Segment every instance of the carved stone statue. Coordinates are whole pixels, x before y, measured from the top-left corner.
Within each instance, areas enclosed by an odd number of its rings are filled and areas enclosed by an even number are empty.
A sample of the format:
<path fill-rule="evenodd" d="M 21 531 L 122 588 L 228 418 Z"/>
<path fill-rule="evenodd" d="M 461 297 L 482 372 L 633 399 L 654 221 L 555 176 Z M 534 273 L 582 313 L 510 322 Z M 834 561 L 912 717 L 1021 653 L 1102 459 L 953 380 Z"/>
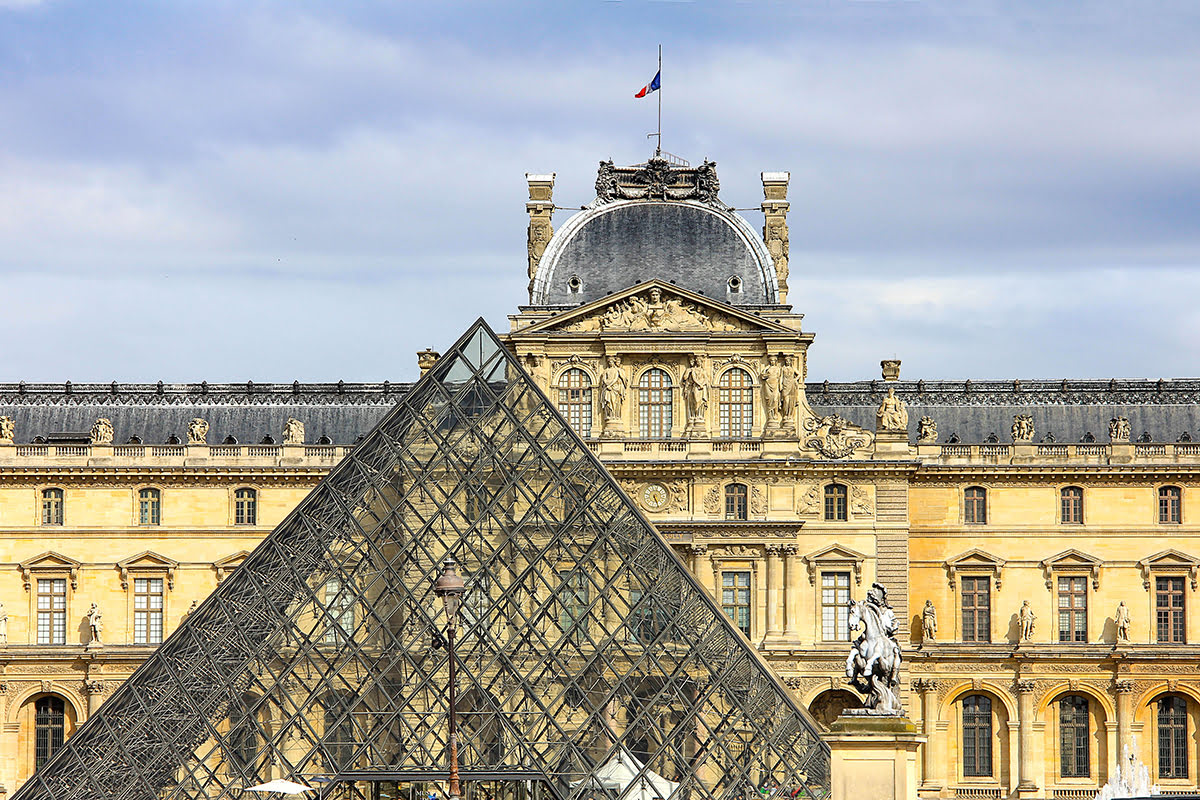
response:
<path fill-rule="evenodd" d="M 285 423 L 283 433 L 284 445 L 304 445 L 305 430 L 304 425 L 301 421 L 294 418 L 289 418 Z"/>
<path fill-rule="evenodd" d="M 1019 612 L 1020 636 L 1022 641 L 1030 641 L 1033 639 L 1036 616 L 1031 607 L 1028 600 L 1024 600 Z"/>
<path fill-rule="evenodd" d="M 187 609 L 184 614 L 185 618 L 189 616 L 197 609 L 198 605 L 198 600 L 193 599 L 191 603 Z"/>
<path fill-rule="evenodd" d="M 760 372 L 764 407 L 767 417 L 767 426 L 771 428 L 778 428 L 781 417 L 781 401 L 783 373 L 783 354 L 777 354 L 774 360 L 768 358 L 766 365 Z"/>
<path fill-rule="evenodd" d="M 698 355 L 692 355 L 689 360 L 689 366 L 685 371 L 682 377 L 682 385 L 690 424 L 698 424 L 702 426 L 707 412 L 709 400 L 709 392 L 711 383 L 707 368 Z"/>
<path fill-rule="evenodd" d="M 789 273 L 788 261 L 789 257 L 789 232 L 785 217 L 776 217 L 766 223 L 764 227 L 765 243 L 775 265 L 778 282 L 786 283 Z"/>
<path fill-rule="evenodd" d="M 889 386 L 887 395 L 882 401 L 877 413 L 877 427 L 879 431 L 902 432 L 907 432 L 908 412 L 905 404 L 896 396 L 894 387 Z"/>
<path fill-rule="evenodd" d="M 937 617 L 936 610 L 931 600 L 927 599 L 924 606 L 923 613 L 922 641 L 934 641 L 937 628 Z"/>
<path fill-rule="evenodd" d="M 192 419 L 188 424 L 187 429 L 187 445 L 202 445 L 206 444 L 206 437 L 209 429 L 209 425 L 206 420 L 197 417 Z"/>
<path fill-rule="evenodd" d="M 114 432 L 112 424 L 110 420 L 106 418 L 101 418 L 96 420 L 90 432 L 91 443 L 95 445 L 111 445 L 114 437 Z"/>
<path fill-rule="evenodd" d="M 530 221 L 527 234 L 528 262 L 529 279 L 534 278 L 541 258 L 545 251 L 552 233 L 552 229 L 549 223 L 540 219 Z"/>
<path fill-rule="evenodd" d="M 1109 433 L 1110 441 L 1115 442 L 1129 442 L 1131 437 L 1131 428 L 1129 420 L 1125 417 L 1121 416 L 1112 418 L 1109 423 Z"/>
<path fill-rule="evenodd" d="M 862 631 L 854 642 L 846 663 L 845 672 L 851 686 L 865 695 L 864 710 L 866 714 L 896 716 L 902 715 L 902 707 L 896 691 L 900 681 L 901 651 L 895 636 L 898 626 L 893 609 L 887 604 L 885 588 L 876 582 L 868 592 L 866 600 L 861 603 L 851 600 L 849 604 L 849 627 L 851 631 L 861 627 Z"/>
<path fill-rule="evenodd" d="M 795 425 L 794 415 L 798 402 L 801 377 L 796 367 L 793 363 L 792 357 L 784 355 L 781 373 L 780 399 L 781 407 L 780 411 L 782 424 L 786 428 L 791 428 Z"/>
<path fill-rule="evenodd" d="M 599 200 L 606 203 L 618 199 L 618 180 L 613 160 L 600 161 L 595 185 L 596 195 Z"/>
<path fill-rule="evenodd" d="M 101 636 L 103 627 L 102 613 L 98 605 L 93 602 L 86 616 L 88 623 L 90 638 L 88 647 L 99 646 L 103 644 Z"/>
<path fill-rule="evenodd" d="M 920 418 L 918 425 L 918 443 L 936 443 L 938 435 L 937 425 L 935 420 L 929 416 L 924 416 Z"/>
<path fill-rule="evenodd" d="M 0 645 L 8 645 L 8 635 L 7 631 L 8 615 L 2 602 L 0 602 Z"/>
<path fill-rule="evenodd" d="M 607 359 L 607 364 L 600 377 L 601 398 L 603 418 L 603 426 L 605 430 L 619 430 L 622 414 L 623 404 L 629 385 L 619 357 L 612 356 Z"/>
<path fill-rule="evenodd" d="M 1131 622 L 1131 616 L 1128 608 L 1125 602 L 1121 601 L 1116 612 L 1115 619 L 1117 638 L 1118 642 L 1129 642 L 1129 630 Z"/>
<path fill-rule="evenodd" d="M 15 433 L 15 424 L 12 418 L 7 416 L 0 416 L 0 444 L 13 444 Z"/>
<path fill-rule="evenodd" d="M 1013 442 L 1029 442 L 1033 441 L 1035 430 L 1032 415 L 1028 414 L 1018 414 L 1014 416 L 1011 431 Z"/>

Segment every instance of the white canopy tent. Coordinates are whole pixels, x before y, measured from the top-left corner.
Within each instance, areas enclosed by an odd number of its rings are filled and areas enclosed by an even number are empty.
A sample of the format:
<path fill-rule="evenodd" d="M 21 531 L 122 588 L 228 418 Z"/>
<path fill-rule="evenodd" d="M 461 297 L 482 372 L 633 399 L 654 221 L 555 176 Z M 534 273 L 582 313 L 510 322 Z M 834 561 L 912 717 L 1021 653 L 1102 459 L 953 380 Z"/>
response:
<path fill-rule="evenodd" d="M 588 778 L 574 783 L 573 787 L 585 782 L 593 782 L 605 789 L 618 792 L 618 800 L 665 800 L 678 788 L 678 783 L 669 780 L 648 769 L 625 747 L 621 746 L 615 753 Z"/>

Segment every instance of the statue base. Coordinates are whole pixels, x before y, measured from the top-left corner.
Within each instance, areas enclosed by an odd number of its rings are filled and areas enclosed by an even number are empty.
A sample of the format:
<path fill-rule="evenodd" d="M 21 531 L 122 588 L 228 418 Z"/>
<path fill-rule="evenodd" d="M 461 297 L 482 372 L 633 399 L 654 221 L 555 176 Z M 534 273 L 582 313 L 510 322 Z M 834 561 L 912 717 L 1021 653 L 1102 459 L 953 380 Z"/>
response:
<path fill-rule="evenodd" d="M 834 721 L 824 739 L 831 747 L 831 800 L 860 800 L 866 798 L 885 800 L 917 800 L 917 749 L 928 740 L 908 718 L 891 714 L 883 715 L 868 709 L 853 709 L 845 712 Z"/>
<path fill-rule="evenodd" d="M 887 459 L 906 458 L 910 457 L 910 448 L 906 431 L 891 431 L 881 430 L 876 432 L 874 444 L 874 457 L 880 459 Z"/>

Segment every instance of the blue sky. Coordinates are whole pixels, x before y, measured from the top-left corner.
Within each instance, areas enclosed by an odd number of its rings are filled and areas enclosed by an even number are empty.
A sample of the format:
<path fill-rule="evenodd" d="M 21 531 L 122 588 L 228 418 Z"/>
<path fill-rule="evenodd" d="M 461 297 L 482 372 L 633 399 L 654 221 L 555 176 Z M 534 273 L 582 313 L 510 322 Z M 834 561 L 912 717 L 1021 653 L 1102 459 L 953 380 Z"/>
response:
<path fill-rule="evenodd" d="M 899 356 L 910 379 L 1200 376 L 1200 50 L 1200 4 L 1193 2 L 652 2 L 641 0 L 536 3 L 90 2 L 0 0 L 0 289 L 6 299 L 0 381 L 403 380 L 416 376 L 415 350 L 445 347 L 478 315 L 502 331 L 525 295 L 525 172 L 557 172 L 556 201 L 567 207 L 589 202 L 598 159 L 634 163 L 648 155 L 655 103 L 631 97 L 654 74 L 657 44 L 664 45 L 664 148 L 693 160 L 716 159 L 726 203 L 755 208 L 761 200 L 760 170 L 791 170 L 791 300 L 815 334 L 809 379 L 876 378 L 880 358 Z"/>

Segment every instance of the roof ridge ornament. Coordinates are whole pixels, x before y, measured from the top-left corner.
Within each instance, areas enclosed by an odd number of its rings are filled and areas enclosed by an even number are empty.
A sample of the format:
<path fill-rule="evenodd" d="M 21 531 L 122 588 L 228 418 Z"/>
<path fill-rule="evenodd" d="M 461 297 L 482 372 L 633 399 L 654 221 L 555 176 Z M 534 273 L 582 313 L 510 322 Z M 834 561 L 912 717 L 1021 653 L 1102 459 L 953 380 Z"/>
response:
<path fill-rule="evenodd" d="M 716 173 L 716 163 L 707 159 L 698 167 L 681 167 L 672 165 L 666 158 L 656 156 L 650 158 L 645 164 L 617 167 L 611 159 L 600 162 L 595 185 L 597 203 L 604 204 L 621 200 L 695 200 L 722 208 L 728 208 L 718 198 L 720 183 Z"/>

